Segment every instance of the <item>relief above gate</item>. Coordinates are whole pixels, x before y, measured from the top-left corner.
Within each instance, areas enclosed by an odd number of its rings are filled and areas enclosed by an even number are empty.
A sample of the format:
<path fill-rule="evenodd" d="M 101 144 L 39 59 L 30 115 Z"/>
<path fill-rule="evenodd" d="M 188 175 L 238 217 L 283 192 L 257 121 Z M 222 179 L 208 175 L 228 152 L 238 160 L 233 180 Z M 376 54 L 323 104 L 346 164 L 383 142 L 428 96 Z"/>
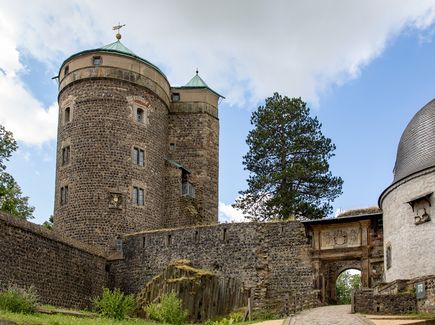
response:
<path fill-rule="evenodd" d="M 321 231 L 320 236 L 321 240 L 320 241 L 320 249 L 346 248 L 347 247 L 357 247 L 361 246 L 361 231 L 359 227 L 346 227 L 348 228 L 330 229 L 326 229 Z"/>

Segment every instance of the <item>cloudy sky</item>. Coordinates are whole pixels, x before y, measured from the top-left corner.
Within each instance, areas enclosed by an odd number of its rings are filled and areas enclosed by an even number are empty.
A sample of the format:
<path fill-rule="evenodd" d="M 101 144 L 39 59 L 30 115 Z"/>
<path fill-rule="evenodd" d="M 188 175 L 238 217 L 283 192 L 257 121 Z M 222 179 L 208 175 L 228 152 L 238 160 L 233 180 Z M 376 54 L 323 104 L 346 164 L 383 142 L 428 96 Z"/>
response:
<path fill-rule="evenodd" d="M 124 44 L 136 53 L 160 67 L 173 85 L 184 85 L 198 68 L 203 79 L 214 89 L 226 97 L 220 108 L 221 137 L 220 156 L 220 220 L 240 220 L 243 216 L 229 206 L 244 187 L 247 175 L 241 162 L 246 151 L 245 138 L 250 128 L 249 119 L 253 110 L 276 90 L 284 95 L 302 97 L 323 124 L 323 131 L 337 146 L 336 155 L 331 162 L 333 173 L 344 178 L 344 194 L 334 202 L 334 208 L 343 210 L 376 205 L 379 194 L 391 181 L 396 149 L 401 133 L 415 112 L 435 96 L 435 51 L 434 38 L 435 1 L 376 0 L 356 1 L 277 1 L 243 0 L 123 1 L 99 0 L 67 1 L 0 1 L 0 31 L 1 35 L 0 68 L 0 123 L 13 132 L 21 147 L 7 166 L 35 207 L 36 222 L 43 222 L 53 211 L 56 130 L 57 126 L 57 85 L 51 78 L 57 75 L 60 64 L 70 55 L 82 50 L 99 47 L 114 41 L 112 26 L 119 22 L 127 24 L 122 31 Z"/>

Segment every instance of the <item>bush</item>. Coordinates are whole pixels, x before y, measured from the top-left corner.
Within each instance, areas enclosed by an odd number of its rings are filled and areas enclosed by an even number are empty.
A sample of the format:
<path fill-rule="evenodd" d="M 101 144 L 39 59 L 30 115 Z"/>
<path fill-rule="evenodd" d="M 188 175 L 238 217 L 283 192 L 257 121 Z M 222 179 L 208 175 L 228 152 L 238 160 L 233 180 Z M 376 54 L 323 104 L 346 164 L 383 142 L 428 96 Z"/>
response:
<path fill-rule="evenodd" d="M 94 304 L 98 313 L 104 317 L 120 320 L 132 315 L 136 308 L 135 300 L 133 295 L 126 295 L 119 290 L 118 288 L 112 291 L 108 288 L 104 288 L 102 296 L 94 299 Z"/>
<path fill-rule="evenodd" d="M 11 286 L 5 291 L 0 293 L 0 310 L 4 310 L 16 313 L 25 313 L 23 314 L 33 313 L 35 308 L 37 304 L 37 296 L 34 287 L 30 287 L 26 289 L 20 288 L 16 286 Z"/>
<path fill-rule="evenodd" d="M 188 317 L 188 312 L 182 308 L 182 301 L 177 296 L 175 292 L 170 293 L 161 295 L 161 303 L 155 303 L 147 305 L 144 310 L 148 317 L 153 320 L 164 323 L 176 325 L 180 325 L 186 322 Z"/>

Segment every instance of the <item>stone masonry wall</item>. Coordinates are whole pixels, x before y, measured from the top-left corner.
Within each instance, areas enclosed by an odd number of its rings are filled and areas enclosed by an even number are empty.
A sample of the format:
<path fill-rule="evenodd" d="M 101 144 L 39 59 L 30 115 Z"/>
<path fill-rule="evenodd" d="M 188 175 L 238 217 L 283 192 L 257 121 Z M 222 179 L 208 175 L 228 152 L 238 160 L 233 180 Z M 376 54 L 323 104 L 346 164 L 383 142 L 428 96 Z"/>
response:
<path fill-rule="evenodd" d="M 101 294 L 103 287 L 107 286 L 106 259 L 101 251 L 71 239 L 66 238 L 53 231 L 48 230 L 38 225 L 25 221 L 18 220 L 11 216 L 0 212 L 0 290 L 6 289 L 11 283 L 21 287 L 27 287 L 34 285 L 41 303 L 50 304 L 58 306 L 86 308 L 90 306 L 90 299 Z"/>
<path fill-rule="evenodd" d="M 178 213 L 170 206 L 166 213 L 167 217 L 167 223 L 169 227 L 175 227 L 188 225 L 209 224 L 217 222 L 218 208 L 218 175 L 219 163 L 218 159 L 219 133 L 219 121 L 217 117 L 217 108 L 211 106 L 204 103 L 187 103 L 180 102 L 171 104 L 171 112 L 169 115 L 169 128 L 168 145 L 173 144 L 172 149 L 169 154 L 172 159 L 181 164 L 191 172 L 188 179 L 194 184 L 196 195 L 195 202 L 198 208 L 200 219 L 195 220 L 191 220 L 187 217 L 183 216 L 183 210 Z M 167 192 L 176 191 L 179 196 L 180 189 L 176 187 L 167 187 Z M 213 115 L 208 111 L 213 110 Z M 171 192 L 166 195 L 171 196 Z"/>
<path fill-rule="evenodd" d="M 435 275 L 427 275 L 429 276 L 419 277 L 415 278 L 406 280 L 397 280 L 390 283 L 385 283 L 375 288 L 375 293 L 382 295 L 407 293 L 411 293 L 416 297 L 416 284 L 424 283 L 425 293 L 424 297 L 417 299 L 417 311 L 425 313 L 431 313 L 435 314 Z"/>
<path fill-rule="evenodd" d="M 275 223 L 253 223 L 225 224 L 143 232 L 125 236 L 123 246 L 124 259 L 111 263 L 111 286 L 118 287 L 127 292 L 136 293 L 143 288 L 146 282 L 166 268 L 170 262 L 179 259 L 189 259 L 195 267 L 207 269 L 220 276 L 234 278 L 242 282 L 245 289 L 250 290 L 256 307 L 271 308 L 284 312 L 293 309 L 316 305 L 317 301 L 313 292 L 313 270 L 311 264 L 303 225 L 298 222 L 279 222 Z"/>
<path fill-rule="evenodd" d="M 148 229 L 155 229 L 164 227 L 162 220 L 165 208 L 164 203 L 167 146 L 168 110 L 165 104 L 155 95 L 147 89 L 125 81 L 108 79 L 85 79 L 70 84 L 59 94 L 59 104 L 60 108 L 58 134 L 56 188 L 54 219 L 56 229 L 75 239 L 104 247 L 114 248 L 116 235 Z M 132 202 L 133 187 L 143 188 L 145 205 L 141 206 Z M 134 147 L 144 150 L 144 166 L 137 165 L 132 159 Z M 70 154 L 69 163 L 62 165 L 62 148 L 70 145 Z M 60 203 L 61 187 L 68 186 L 68 198 L 65 204 Z M 136 120 L 136 109 L 143 109 L 142 123 Z M 65 122 L 65 110 L 70 107 L 70 122 Z M 118 195 L 116 204 L 111 201 L 114 195 Z"/>
<path fill-rule="evenodd" d="M 379 314 L 402 314 L 410 312 L 414 312 L 417 310 L 416 305 L 416 299 L 414 293 L 382 294 L 374 294 L 373 289 L 359 289 L 354 292 L 354 300 L 353 311 L 358 313 Z"/>

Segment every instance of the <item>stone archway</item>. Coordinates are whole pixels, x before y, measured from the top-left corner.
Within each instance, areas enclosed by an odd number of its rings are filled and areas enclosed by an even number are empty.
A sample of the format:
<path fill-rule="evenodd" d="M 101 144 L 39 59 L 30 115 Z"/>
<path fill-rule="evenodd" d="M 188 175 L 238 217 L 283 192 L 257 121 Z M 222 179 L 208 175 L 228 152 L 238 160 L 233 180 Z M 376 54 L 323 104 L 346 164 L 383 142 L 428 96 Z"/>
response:
<path fill-rule="evenodd" d="M 311 246 L 311 258 L 314 270 L 314 289 L 317 290 L 319 302 L 323 304 L 333 304 L 337 303 L 336 294 L 336 280 L 340 273 L 347 269 L 356 269 L 361 271 L 361 283 L 362 287 L 369 288 L 374 286 L 382 278 L 383 268 L 382 214 L 377 214 L 365 215 L 319 220 L 303 222 L 306 228 L 307 237 Z"/>
<path fill-rule="evenodd" d="M 336 285 L 338 277 L 344 272 L 351 269 L 357 270 L 361 272 L 361 279 L 362 275 L 361 261 L 355 260 L 350 260 L 348 261 L 339 261 L 335 263 L 329 263 L 328 266 L 329 270 L 327 270 L 328 277 L 326 282 L 327 284 L 327 292 L 326 296 L 328 299 L 327 304 L 337 304 L 338 302 L 336 290 Z"/>

